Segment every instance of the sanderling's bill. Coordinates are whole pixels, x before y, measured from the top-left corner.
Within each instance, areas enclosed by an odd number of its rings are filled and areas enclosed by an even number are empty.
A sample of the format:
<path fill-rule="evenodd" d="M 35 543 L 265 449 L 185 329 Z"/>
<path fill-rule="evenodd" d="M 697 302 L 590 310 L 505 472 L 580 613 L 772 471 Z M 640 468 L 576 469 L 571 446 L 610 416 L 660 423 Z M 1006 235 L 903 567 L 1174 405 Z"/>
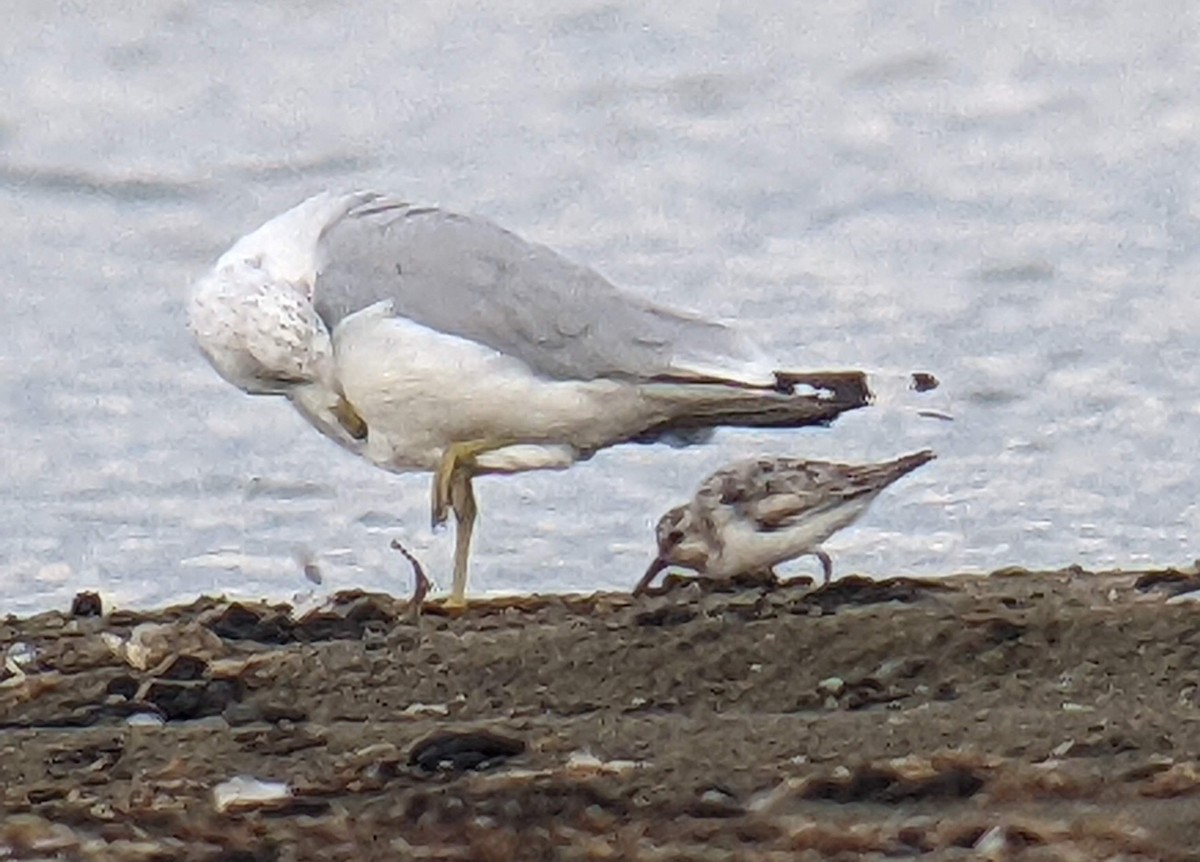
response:
<path fill-rule="evenodd" d="M 824 584 L 832 578 L 832 560 L 819 546 L 833 534 L 854 522 L 886 487 L 935 457 L 933 452 L 925 450 L 883 463 L 854 465 L 780 457 L 762 457 L 735 462 L 706 478 L 690 503 L 671 509 L 660 520 L 655 531 L 659 552 L 634 590 L 635 595 L 644 592 L 661 571 L 672 564 L 691 569 L 708 576 L 726 578 L 749 572 L 767 570 L 780 563 L 807 554 L 816 556 L 822 564 Z"/>
<path fill-rule="evenodd" d="M 453 509 L 457 523 L 452 604 L 464 603 L 470 540 L 477 510 L 472 481 L 476 475 L 565 468 L 610 445 L 663 439 L 697 443 L 715 426 L 790 427 L 829 423 L 844 411 L 867 405 L 871 395 L 859 372 L 778 374 L 742 336 L 723 324 L 668 309 L 624 293 L 598 274 L 482 219 L 411 205 L 378 193 L 314 196 L 237 241 L 194 286 L 189 307 L 189 325 L 204 354 L 223 377 L 249 393 L 283 395 L 322 433 L 388 471 L 432 471 L 432 517 L 440 525 Z"/>

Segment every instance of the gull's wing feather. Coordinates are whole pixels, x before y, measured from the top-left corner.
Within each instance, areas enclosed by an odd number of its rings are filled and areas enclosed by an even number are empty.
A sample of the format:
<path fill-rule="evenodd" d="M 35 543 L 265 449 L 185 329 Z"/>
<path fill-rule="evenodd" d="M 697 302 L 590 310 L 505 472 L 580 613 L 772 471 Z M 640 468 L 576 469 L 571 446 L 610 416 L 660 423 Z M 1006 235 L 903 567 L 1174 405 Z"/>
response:
<path fill-rule="evenodd" d="M 376 197 L 351 208 L 322 235 L 313 301 L 331 331 L 347 315 L 383 300 L 391 300 L 393 313 L 441 332 L 466 338 L 521 360 L 538 373 L 557 379 L 706 377 L 769 385 L 772 378 L 738 334 L 724 325 L 666 309 L 623 292 L 593 270 L 573 263 L 546 247 L 530 243 L 484 219 L 410 205 L 384 197 Z"/>

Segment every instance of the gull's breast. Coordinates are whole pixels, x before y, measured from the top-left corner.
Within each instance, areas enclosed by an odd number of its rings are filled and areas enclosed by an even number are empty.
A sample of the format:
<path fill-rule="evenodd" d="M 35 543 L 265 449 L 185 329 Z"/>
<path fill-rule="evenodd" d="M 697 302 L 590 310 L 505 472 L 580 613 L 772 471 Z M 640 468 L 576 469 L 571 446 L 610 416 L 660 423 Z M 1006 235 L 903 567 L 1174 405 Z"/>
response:
<path fill-rule="evenodd" d="M 609 433 L 605 423 L 621 424 L 636 398 L 618 382 L 554 380 L 540 376 L 519 360 L 467 339 L 447 334 L 392 314 L 386 301 L 348 316 L 333 333 L 336 374 L 346 400 L 367 426 L 367 440 L 363 454 L 378 465 L 394 471 L 434 470 L 447 446 L 457 442 L 490 441 L 509 449 L 484 460 L 484 465 L 499 472 L 567 466 L 597 438 Z"/>

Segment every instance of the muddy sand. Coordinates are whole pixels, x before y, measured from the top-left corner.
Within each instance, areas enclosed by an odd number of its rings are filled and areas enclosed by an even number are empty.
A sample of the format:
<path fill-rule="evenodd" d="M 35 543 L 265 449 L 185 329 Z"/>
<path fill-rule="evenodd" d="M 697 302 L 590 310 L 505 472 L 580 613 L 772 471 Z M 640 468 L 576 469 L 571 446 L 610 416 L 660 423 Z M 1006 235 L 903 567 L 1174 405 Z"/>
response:
<path fill-rule="evenodd" d="M 649 595 L 546 596 L 482 602 L 455 616 L 433 605 L 415 622 L 401 599 L 347 592 L 325 609 L 296 618 L 289 607 L 207 600 L 155 611 L 102 610 L 82 595 L 72 610 L 0 622 L 0 858 L 141 860 L 586 859 L 1200 859 L 1200 608 L 1187 599 L 1200 577 L 1190 570 L 1116 573 L 1008 571 L 927 581 L 844 578 L 820 589 L 805 581 L 720 587 L 679 580 Z"/>

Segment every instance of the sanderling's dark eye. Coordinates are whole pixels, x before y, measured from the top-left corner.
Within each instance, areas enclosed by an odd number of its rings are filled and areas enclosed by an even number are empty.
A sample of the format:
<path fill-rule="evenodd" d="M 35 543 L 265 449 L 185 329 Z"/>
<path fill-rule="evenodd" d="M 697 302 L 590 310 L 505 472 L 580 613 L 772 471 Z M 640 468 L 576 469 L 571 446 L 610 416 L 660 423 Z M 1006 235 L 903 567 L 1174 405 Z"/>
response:
<path fill-rule="evenodd" d="M 667 544 L 676 545 L 683 540 L 684 534 L 682 530 L 674 529 L 669 532 L 666 537 Z"/>

